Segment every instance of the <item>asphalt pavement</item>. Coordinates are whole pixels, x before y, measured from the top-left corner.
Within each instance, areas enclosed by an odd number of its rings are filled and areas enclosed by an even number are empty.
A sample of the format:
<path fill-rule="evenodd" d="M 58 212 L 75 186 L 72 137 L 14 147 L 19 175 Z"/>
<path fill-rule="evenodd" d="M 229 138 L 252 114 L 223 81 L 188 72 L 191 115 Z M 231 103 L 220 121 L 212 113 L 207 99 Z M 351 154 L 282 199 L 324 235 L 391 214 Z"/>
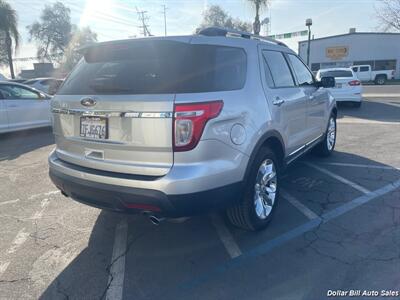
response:
<path fill-rule="evenodd" d="M 144 216 L 128 216 L 85 206 L 61 195 L 48 179 L 47 156 L 54 147 L 54 140 L 50 129 L 41 129 L 0 135 L 0 299 L 239 299 L 288 299 L 321 300 L 337 294 L 339 300 L 361 292 L 355 299 L 369 299 L 377 293 L 376 299 L 400 299 L 400 153 L 400 96 L 394 98 L 395 88 L 368 87 L 366 95 L 377 94 L 382 96 L 366 98 L 361 108 L 345 105 L 339 106 L 337 149 L 330 158 L 324 159 L 307 155 L 288 169 L 281 183 L 283 192 L 272 221 L 266 230 L 256 233 L 243 231 L 229 225 L 221 214 L 204 215 L 177 222 L 166 221 L 155 227 Z"/>

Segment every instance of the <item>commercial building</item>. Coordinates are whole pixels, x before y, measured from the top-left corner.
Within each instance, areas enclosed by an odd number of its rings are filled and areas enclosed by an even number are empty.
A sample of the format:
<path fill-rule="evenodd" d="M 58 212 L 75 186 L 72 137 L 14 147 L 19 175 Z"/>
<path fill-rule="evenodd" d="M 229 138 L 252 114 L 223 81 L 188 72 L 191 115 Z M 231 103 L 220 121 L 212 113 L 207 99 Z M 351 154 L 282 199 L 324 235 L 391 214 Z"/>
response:
<path fill-rule="evenodd" d="M 312 39 L 310 43 L 310 64 L 312 71 L 317 71 L 320 69 L 335 67 L 348 67 L 354 65 L 371 65 L 372 70 L 395 70 L 395 78 L 400 80 L 400 33 L 384 33 L 358 32 L 351 28 L 349 33 L 345 34 L 320 38 Z M 307 61 L 307 55 L 308 41 L 300 41 L 298 51 L 303 60 Z"/>
<path fill-rule="evenodd" d="M 54 68 L 53 63 L 33 63 L 34 68 L 32 69 L 22 69 L 18 77 L 26 79 L 45 77 L 59 77 L 61 78 L 65 76 L 65 75 L 61 73 L 59 69 Z"/>

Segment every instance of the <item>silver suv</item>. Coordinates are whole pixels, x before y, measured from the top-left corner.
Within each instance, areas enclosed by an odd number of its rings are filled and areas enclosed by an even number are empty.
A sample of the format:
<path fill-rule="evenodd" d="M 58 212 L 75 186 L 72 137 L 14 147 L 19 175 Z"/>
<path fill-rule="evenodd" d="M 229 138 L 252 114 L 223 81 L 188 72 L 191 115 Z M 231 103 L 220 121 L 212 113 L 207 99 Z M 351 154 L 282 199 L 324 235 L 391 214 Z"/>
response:
<path fill-rule="evenodd" d="M 85 49 L 83 58 L 68 77 L 52 101 L 53 126 L 57 147 L 49 156 L 50 178 L 64 195 L 92 206 L 124 212 L 146 213 L 156 221 L 160 218 L 186 216 L 224 208 L 233 224 L 249 230 L 263 229 L 271 218 L 277 201 L 281 173 L 288 164 L 312 148 L 321 155 L 330 155 L 335 145 L 337 111 L 335 101 L 325 88 L 334 87 L 334 78 L 327 77 L 318 82 L 297 55 L 282 43 L 241 32 L 218 28 L 208 28 L 193 36 L 157 37 L 99 43 Z"/>

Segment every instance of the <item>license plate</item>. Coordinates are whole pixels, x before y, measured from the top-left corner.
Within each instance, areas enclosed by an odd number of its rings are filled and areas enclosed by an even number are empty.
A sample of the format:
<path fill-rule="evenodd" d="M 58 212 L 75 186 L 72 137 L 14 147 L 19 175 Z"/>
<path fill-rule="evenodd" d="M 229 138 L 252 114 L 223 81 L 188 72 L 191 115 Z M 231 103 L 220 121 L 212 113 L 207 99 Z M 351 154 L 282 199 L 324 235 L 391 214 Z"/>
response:
<path fill-rule="evenodd" d="M 80 118 L 80 136 L 83 137 L 97 139 L 107 139 L 108 137 L 108 119 L 104 117 L 98 117 L 86 116 Z"/>
<path fill-rule="evenodd" d="M 342 83 L 336 83 L 335 88 L 342 88 Z"/>

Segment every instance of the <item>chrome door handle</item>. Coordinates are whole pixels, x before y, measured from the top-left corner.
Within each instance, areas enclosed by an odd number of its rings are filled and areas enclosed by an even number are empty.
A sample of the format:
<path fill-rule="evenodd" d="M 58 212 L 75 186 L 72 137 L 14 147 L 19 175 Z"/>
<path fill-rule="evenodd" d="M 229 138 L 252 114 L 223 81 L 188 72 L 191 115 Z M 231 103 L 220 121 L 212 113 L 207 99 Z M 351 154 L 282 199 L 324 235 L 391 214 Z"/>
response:
<path fill-rule="evenodd" d="M 12 108 L 17 107 L 18 107 L 18 105 L 10 105 L 7 107 L 14 107 Z"/>
<path fill-rule="evenodd" d="M 273 105 L 281 106 L 285 101 L 285 100 L 278 98 L 277 98 L 273 101 Z"/>

